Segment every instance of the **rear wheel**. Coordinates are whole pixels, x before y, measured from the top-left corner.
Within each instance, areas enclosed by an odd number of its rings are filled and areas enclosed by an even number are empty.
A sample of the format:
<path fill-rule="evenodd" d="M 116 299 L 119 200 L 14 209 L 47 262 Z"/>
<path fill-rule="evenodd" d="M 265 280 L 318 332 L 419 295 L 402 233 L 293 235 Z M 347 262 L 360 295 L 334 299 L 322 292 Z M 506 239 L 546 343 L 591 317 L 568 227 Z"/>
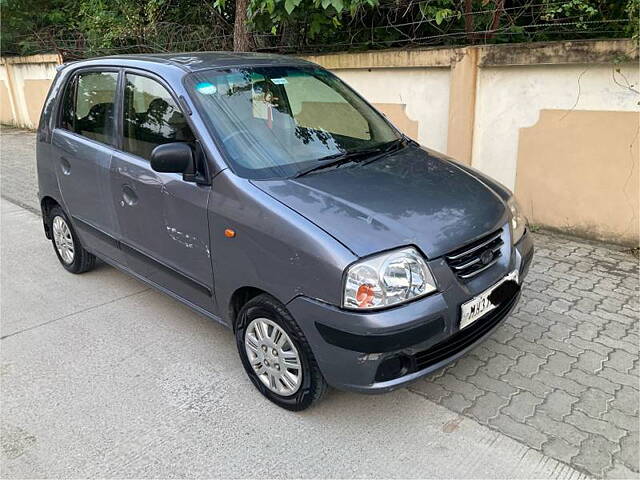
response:
<path fill-rule="evenodd" d="M 63 210 L 58 206 L 54 206 L 49 213 L 50 228 L 54 250 L 60 262 L 65 269 L 72 273 L 82 273 L 92 269 L 95 264 L 95 256 L 85 250 L 74 231 L 72 226 Z"/>
<path fill-rule="evenodd" d="M 249 301 L 239 312 L 235 330 L 237 347 L 244 367 L 252 382 L 259 391 L 272 402 L 285 409 L 296 411 L 304 410 L 322 398 L 328 388 L 306 339 L 293 318 L 282 304 L 267 294 L 262 294 Z"/>

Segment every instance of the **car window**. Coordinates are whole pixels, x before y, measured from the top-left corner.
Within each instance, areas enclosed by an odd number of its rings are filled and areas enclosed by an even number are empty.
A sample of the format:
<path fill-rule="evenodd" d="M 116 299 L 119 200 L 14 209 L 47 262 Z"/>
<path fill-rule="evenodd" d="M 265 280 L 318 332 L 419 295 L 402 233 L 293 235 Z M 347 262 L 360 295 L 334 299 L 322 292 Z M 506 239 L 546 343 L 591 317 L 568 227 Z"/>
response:
<path fill-rule="evenodd" d="M 88 138 L 107 144 L 112 144 L 114 137 L 114 105 L 118 74 L 114 72 L 89 72 L 77 74 L 66 88 L 62 106 L 61 122 L 60 126 Z"/>
<path fill-rule="evenodd" d="M 378 149 L 400 138 L 395 129 L 377 112 L 338 78 L 325 70 L 313 67 L 269 66 L 203 70 L 187 75 L 185 83 L 210 132 L 218 139 L 234 172 L 244 177 L 256 179 L 291 177 L 316 165 L 320 161 L 336 158 L 346 154 Z"/>
<path fill-rule="evenodd" d="M 359 113 L 340 93 L 314 77 L 300 75 L 287 77 L 287 82 L 284 86 L 290 105 L 292 115 L 298 125 L 306 128 L 325 131 L 335 134 L 363 140 L 371 140 L 371 135 L 366 118 Z"/>
<path fill-rule="evenodd" d="M 125 83 L 123 137 L 123 149 L 128 152 L 149 160 L 152 150 L 159 145 L 172 142 L 194 142 L 194 136 L 181 111 L 167 90 L 160 84 L 154 80 L 144 76 L 133 74 L 126 74 Z"/>
<path fill-rule="evenodd" d="M 74 132 L 74 125 L 75 95 L 76 77 L 74 76 L 69 82 L 66 87 L 61 107 L 60 123 L 60 127 Z"/>

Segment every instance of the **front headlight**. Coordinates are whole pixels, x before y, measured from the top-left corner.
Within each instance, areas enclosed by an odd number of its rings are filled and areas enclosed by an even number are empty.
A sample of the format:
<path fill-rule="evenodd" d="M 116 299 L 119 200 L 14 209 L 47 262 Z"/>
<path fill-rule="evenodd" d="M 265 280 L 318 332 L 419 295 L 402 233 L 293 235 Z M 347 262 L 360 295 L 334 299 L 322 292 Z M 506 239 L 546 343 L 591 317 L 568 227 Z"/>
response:
<path fill-rule="evenodd" d="M 513 238 L 513 244 L 517 243 L 521 238 L 526 230 L 527 220 L 525 216 L 523 215 L 522 210 L 516 199 L 512 196 L 508 201 L 507 204 L 511 212 L 512 217 L 511 222 Z"/>
<path fill-rule="evenodd" d="M 436 290 L 435 282 L 429 268 L 419 253 L 412 246 L 402 249 L 374 256 L 355 263 L 347 269 L 344 282 L 343 307 L 353 309 L 376 309 L 399 304 L 428 294 Z"/>

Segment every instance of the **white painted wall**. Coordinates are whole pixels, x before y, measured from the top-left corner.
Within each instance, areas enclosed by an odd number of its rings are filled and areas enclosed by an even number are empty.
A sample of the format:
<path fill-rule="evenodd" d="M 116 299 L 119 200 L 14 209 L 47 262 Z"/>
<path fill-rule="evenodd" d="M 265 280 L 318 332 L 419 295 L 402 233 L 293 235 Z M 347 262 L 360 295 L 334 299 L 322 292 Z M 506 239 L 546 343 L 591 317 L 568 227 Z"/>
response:
<path fill-rule="evenodd" d="M 422 144 L 441 152 L 446 152 L 447 142 L 449 99 L 450 68 L 394 68 L 382 69 L 378 68 L 370 71 L 366 69 L 345 69 L 335 70 L 333 72 L 372 103 L 406 104 L 406 115 L 412 120 L 419 122 L 418 141 Z"/>
<path fill-rule="evenodd" d="M 8 119 L 13 119 L 17 118 L 16 107 L 13 102 L 13 99 L 9 93 L 6 99 L 3 99 L 2 106 L 9 111 L 3 111 L 1 116 L 4 122 Z M 0 81 L 5 87 L 7 92 L 11 91 L 10 90 L 7 69 L 6 65 L 0 65 Z"/>
<path fill-rule="evenodd" d="M 14 96 L 15 104 L 13 104 L 15 118 L 18 126 L 30 128 L 36 128 L 39 119 L 30 119 L 25 95 L 24 84 L 26 80 L 47 80 L 51 81 L 55 76 L 57 63 L 16 63 L 10 65 L 13 76 L 14 86 Z M 3 64 L 2 69 L 4 72 L 1 78 L 5 79 L 7 66 Z"/>
<path fill-rule="evenodd" d="M 515 184 L 519 129 L 533 125 L 538 121 L 540 109 L 563 109 L 625 111 L 638 111 L 639 95 L 615 82 L 625 84 L 624 78 L 613 70 L 619 66 L 589 65 L 543 65 L 539 66 L 516 66 L 489 68 L 480 68 L 478 79 L 472 165 L 513 189 Z M 630 83 L 638 91 L 639 75 L 638 66 L 627 65 L 619 68 Z"/>

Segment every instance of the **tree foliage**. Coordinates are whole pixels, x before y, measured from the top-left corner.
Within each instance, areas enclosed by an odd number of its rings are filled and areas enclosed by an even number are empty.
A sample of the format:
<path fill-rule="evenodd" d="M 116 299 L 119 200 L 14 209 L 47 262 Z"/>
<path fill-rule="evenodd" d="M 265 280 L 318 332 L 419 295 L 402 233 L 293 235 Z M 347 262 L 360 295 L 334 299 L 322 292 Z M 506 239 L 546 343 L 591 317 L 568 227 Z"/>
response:
<path fill-rule="evenodd" d="M 235 43 L 236 49 L 281 52 L 315 52 L 339 50 L 479 43 L 496 43 L 595 38 L 638 37 L 640 0 L 197 0 L 0 0 L 2 10 L 1 43 L 2 54 L 23 54 L 57 51 L 68 58 L 117 53 L 232 49 Z"/>

